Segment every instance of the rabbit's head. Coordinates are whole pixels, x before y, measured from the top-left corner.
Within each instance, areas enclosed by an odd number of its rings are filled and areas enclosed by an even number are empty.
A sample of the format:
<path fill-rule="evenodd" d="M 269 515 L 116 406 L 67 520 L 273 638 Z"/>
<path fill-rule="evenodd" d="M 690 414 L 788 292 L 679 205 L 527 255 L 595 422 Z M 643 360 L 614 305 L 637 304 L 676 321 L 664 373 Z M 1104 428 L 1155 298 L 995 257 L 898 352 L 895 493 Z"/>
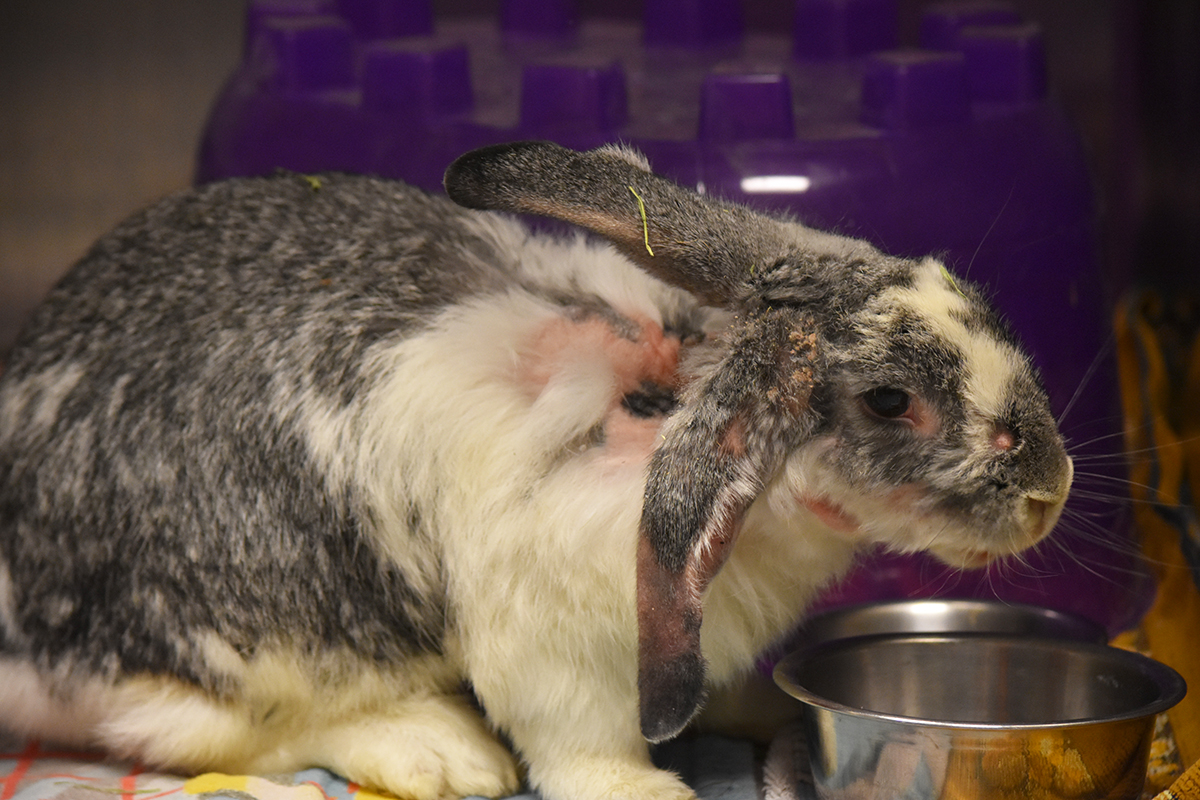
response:
<path fill-rule="evenodd" d="M 699 644 L 703 593 L 730 553 L 747 509 L 760 495 L 776 509 L 819 518 L 836 535 L 906 550 L 928 550 L 954 566 L 976 566 L 1034 545 L 1054 527 L 1069 490 L 1073 470 L 1038 377 L 1028 358 L 977 289 L 956 279 L 937 261 L 892 258 L 859 241 L 820 232 L 698 195 L 653 174 L 640 155 L 615 145 L 580 154 L 545 142 L 493 146 L 465 154 L 450 167 L 444 183 L 451 198 L 467 207 L 546 215 L 598 232 L 647 272 L 733 314 L 731 325 L 697 349 L 679 407 L 667 420 L 650 464 L 642 514 L 637 567 L 641 725 L 648 740 L 666 739 L 687 724 L 703 698 L 705 667 Z"/>

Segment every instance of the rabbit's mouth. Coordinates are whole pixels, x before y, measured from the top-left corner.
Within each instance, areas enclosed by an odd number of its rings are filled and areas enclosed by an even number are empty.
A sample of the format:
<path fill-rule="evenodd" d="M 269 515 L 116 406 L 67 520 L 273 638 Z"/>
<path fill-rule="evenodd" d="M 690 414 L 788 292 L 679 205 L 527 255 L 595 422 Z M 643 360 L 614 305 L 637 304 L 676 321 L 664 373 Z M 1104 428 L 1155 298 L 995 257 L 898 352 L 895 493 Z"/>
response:
<path fill-rule="evenodd" d="M 852 502 L 848 506 L 825 494 L 805 494 L 797 496 L 798 503 L 834 533 L 851 541 L 875 541 L 899 552 L 926 551 L 945 564 L 954 568 L 968 570 L 981 569 L 1033 546 L 1048 532 L 1057 517 L 1051 504 L 1030 501 L 1031 513 L 1036 519 L 1026 520 L 1022 528 L 1023 533 L 1000 546 L 962 544 L 952 540 L 971 536 L 973 531 L 948 521 L 940 515 L 920 508 L 921 492 L 913 486 L 888 492 L 885 513 L 878 508 L 861 506 Z M 1034 514 L 1041 505 L 1045 507 L 1044 513 Z"/>
<path fill-rule="evenodd" d="M 1006 554 L 980 549 L 939 547 L 933 546 L 928 550 L 932 555 L 946 565 L 957 569 L 970 570 L 983 569 L 995 561 L 1005 558 Z"/>
<path fill-rule="evenodd" d="M 962 555 L 960 564 L 963 569 L 983 569 L 999 557 L 986 551 L 967 551 Z"/>

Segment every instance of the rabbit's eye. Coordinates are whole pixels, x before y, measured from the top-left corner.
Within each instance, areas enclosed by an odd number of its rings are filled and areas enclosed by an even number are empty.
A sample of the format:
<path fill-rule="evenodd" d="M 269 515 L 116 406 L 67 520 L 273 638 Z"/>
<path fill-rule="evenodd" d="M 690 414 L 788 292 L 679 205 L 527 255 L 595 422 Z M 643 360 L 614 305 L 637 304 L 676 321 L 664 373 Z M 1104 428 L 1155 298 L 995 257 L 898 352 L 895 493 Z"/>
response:
<path fill-rule="evenodd" d="M 910 409 L 910 396 L 903 390 L 891 387 L 879 387 L 865 392 L 862 396 L 862 400 L 869 411 L 876 416 L 887 419 L 894 419 L 904 416 Z"/>

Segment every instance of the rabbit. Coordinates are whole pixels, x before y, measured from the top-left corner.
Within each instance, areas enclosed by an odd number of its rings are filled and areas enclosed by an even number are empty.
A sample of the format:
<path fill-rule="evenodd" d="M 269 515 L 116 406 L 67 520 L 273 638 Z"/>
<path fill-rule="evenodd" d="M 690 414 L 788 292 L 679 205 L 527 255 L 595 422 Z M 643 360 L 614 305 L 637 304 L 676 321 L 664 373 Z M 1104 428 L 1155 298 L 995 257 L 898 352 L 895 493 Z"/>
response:
<path fill-rule="evenodd" d="M 1031 548 L 1053 529 L 1071 486 L 1072 467 L 1033 363 L 979 288 L 956 278 L 935 258 L 892 258 L 869 244 L 701 195 L 655 175 L 639 152 L 616 144 L 581 153 L 541 141 L 488 146 L 459 157 L 444 174 L 448 199 L 380 178 L 328 173 L 231 179 L 182 192 L 136 215 L 99 241 L 38 308 L 13 350 L 0 383 L 0 720 L 14 731 L 182 772 L 280 773 L 317 765 L 400 798 L 499 796 L 529 785 L 549 800 L 694 798 L 689 787 L 650 762 L 648 746 L 684 731 L 712 691 L 738 682 L 866 546 L 926 552 L 966 569 Z M 540 215 L 583 228 L 573 234 L 534 232 L 518 215 Z"/>

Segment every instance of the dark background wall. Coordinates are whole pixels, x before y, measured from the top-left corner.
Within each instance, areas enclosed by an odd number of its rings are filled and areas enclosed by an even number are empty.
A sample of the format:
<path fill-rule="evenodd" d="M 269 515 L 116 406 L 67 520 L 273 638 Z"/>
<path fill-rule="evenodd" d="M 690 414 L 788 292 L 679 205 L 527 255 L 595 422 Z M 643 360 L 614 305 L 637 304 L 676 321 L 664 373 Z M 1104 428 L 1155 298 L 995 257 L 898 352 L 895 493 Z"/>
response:
<path fill-rule="evenodd" d="M 241 44 L 242 0 L 5 0 L 0 5 L 0 354 L 6 349 L 32 305 L 93 239 L 138 206 L 190 183 L 197 141 L 210 104 L 237 61 Z M 1095 168 L 1101 212 L 1112 221 L 1143 220 L 1138 225 L 1105 225 L 1107 257 L 1121 269 L 1159 282 L 1192 283 L 1200 260 L 1200 129 L 1200 49 L 1200 5 L 1190 0 L 1019 0 L 1014 5 L 1045 29 L 1052 89 L 1076 121 Z M 756 28 L 790 30 L 789 1 L 745 2 L 747 21 Z M 582 0 L 583 14 L 637 16 L 640 0 Z M 434 7 L 444 14 L 490 13 L 498 6 L 494 0 L 437 0 Z M 912 43 L 922 0 L 902 0 L 903 40 Z"/>

